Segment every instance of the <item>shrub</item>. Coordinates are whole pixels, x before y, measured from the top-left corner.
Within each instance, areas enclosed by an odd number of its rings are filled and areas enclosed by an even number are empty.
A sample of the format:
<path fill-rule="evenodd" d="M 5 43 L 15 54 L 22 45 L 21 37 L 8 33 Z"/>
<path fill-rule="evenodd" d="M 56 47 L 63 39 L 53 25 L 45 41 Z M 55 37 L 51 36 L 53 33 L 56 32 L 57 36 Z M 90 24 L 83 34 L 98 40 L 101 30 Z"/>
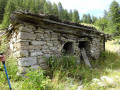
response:
<path fill-rule="evenodd" d="M 77 62 L 76 61 L 76 57 L 74 56 L 58 56 L 60 57 L 56 56 L 51 56 L 51 57 L 47 59 L 47 63 L 51 69 L 53 71 L 57 69 L 62 69 L 60 68 L 64 69 L 68 69 L 72 67 L 76 67 Z"/>
<path fill-rule="evenodd" d="M 3 36 L 1 41 L 0 52 L 5 54 L 6 58 L 6 64 L 5 62 L 7 70 L 10 81 L 10 82 L 14 81 L 18 81 L 16 80 L 21 79 L 16 75 L 18 74 L 16 74 L 18 70 L 17 65 L 17 59 L 11 54 L 10 56 L 7 51 L 8 51 L 8 45 L 7 40 L 5 36 Z M 1 70 L 2 70 L 4 71 L 0 71 L 0 86 L 1 84 L 0 88 L 3 90 L 8 90 L 7 87 L 8 89 L 8 84 L 6 75 L 4 69 L 4 65 L 3 67 L 2 62 L 0 62 L 0 66 Z"/>
<path fill-rule="evenodd" d="M 2 53 L 6 53 L 8 49 L 7 40 L 5 36 L 2 36 L 2 38 L 0 48 L 0 52 Z"/>
<path fill-rule="evenodd" d="M 32 90 L 30 89 L 35 90 L 45 90 L 45 89 L 50 87 L 49 84 L 50 81 L 49 78 L 44 76 L 44 71 L 41 69 L 37 70 L 32 71 L 34 70 L 31 71 L 28 71 L 26 75 L 26 77 L 23 84 L 22 85 L 22 90 Z"/>
<path fill-rule="evenodd" d="M 59 76 L 64 77 L 64 75 L 66 75 L 70 73 L 71 74 L 75 74 L 76 68 L 77 70 L 77 65 L 76 56 L 69 56 L 65 55 L 67 56 L 64 55 L 62 56 L 57 57 L 59 56 L 50 56 L 52 57 L 45 59 L 47 60 L 47 64 L 48 64 L 50 68 L 49 72 L 50 70 L 49 74 L 50 73 L 52 77 L 54 73 L 54 72 L 59 71 L 61 75 Z"/>

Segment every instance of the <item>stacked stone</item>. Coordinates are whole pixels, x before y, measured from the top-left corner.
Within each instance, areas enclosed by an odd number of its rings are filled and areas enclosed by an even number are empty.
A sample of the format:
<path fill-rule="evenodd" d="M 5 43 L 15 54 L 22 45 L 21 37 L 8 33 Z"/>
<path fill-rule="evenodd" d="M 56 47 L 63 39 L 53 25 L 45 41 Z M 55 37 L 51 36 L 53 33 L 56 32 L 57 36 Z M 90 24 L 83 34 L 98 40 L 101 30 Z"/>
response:
<path fill-rule="evenodd" d="M 97 59 L 99 58 L 101 51 L 101 47 L 100 38 L 99 37 L 95 37 L 92 39 L 91 46 L 91 53 L 94 58 Z"/>
<path fill-rule="evenodd" d="M 29 67 L 31 67 L 35 69 L 38 69 L 38 67 L 43 67 L 41 68 L 46 69 L 48 68 L 44 59 L 44 57 L 49 57 L 51 55 L 56 54 L 54 55 L 59 54 L 60 50 L 59 52 L 60 44 L 57 38 L 58 34 L 59 33 L 55 33 L 52 31 L 48 30 L 44 30 L 39 27 L 37 30 L 34 26 L 27 24 L 20 24 L 15 27 L 15 30 L 11 38 L 10 43 L 10 48 L 13 52 L 14 54 L 18 59 L 18 66 L 20 70 L 21 75 L 22 74 L 25 74 L 26 72 L 25 68 L 26 70 Z"/>
<path fill-rule="evenodd" d="M 73 35 L 58 33 L 48 29 L 44 29 L 40 27 L 33 27 L 35 26 L 27 23 L 23 23 L 25 24 L 21 24 L 15 25 L 14 30 L 11 36 L 10 41 L 10 48 L 14 55 L 18 58 L 17 63 L 18 61 L 18 67 L 20 71 L 20 74 L 25 74 L 28 67 L 30 67 L 34 69 L 38 69 L 38 67 L 41 67 L 46 70 L 48 69 L 48 67 L 45 60 L 44 61 L 44 57 L 50 57 L 52 55 L 60 55 L 63 47 L 66 42 L 72 42 L 73 44 L 73 50 L 74 48 L 73 54 L 78 56 L 78 61 L 80 61 L 79 54 L 80 54 L 79 41 L 81 38 Z M 91 52 L 93 57 L 97 58 L 95 59 L 99 58 L 100 52 L 100 38 L 96 38 L 98 37 L 94 38 L 93 38 L 90 44 L 89 49 Z M 82 41 L 83 40 L 87 40 L 86 38 L 82 38 Z"/>

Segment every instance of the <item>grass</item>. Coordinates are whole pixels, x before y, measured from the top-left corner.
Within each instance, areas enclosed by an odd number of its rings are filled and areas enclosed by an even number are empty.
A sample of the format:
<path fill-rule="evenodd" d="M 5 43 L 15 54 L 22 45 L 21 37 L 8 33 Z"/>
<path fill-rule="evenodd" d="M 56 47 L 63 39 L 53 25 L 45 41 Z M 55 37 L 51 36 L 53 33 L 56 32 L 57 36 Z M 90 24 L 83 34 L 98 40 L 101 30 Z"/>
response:
<path fill-rule="evenodd" d="M 118 52 L 120 47 L 119 48 L 119 44 L 117 44 L 119 40 L 117 39 L 109 41 L 106 42 L 106 46 L 105 47 L 107 51 L 116 52 Z"/>
<path fill-rule="evenodd" d="M 94 61 L 90 61 L 92 66 L 93 70 L 91 71 L 88 66 L 85 65 L 83 61 L 81 64 L 82 65 L 76 65 L 76 57 L 74 56 L 69 56 L 71 57 L 66 56 L 56 57 L 54 56 L 48 59 L 47 60 L 50 67 L 49 71 L 47 74 L 44 72 L 47 72 L 40 69 L 36 71 L 28 71 L 27 78 L 21 78 L 17 76 L 17 67 L 16 58 L 12 57 L 14 56 L 10 56 L 9 55 L 8 60 L 6 63 L 7 68 L 10 79 L 11 85 L 13 89 L 14 90 L 55 90 L 66 90 L 64 89 L 72 90 L 76 90 L 79 86 L 83 85 L 83 90 L 109 90 L 112 88 L 114 88 L 114 90 L 118 90 L 120 87 L 120 65 L 120 56 L 115 52 L 111 52 L 112 49 L 110 48 L 114 47 L 114 45 L 111 40 L 110 42 L 109 40 L 106 45 L 110 51 L 103 52 L 101 55 L 100 59 Z M 104 86 L 104 87 L 97 85 L 97 83 L 93 84 L 92 85 L 94 77 L 95 78 L 99 79 L 103 76 L 105 76 L 113 78 L 116 84 Z M 9 89 L 6 77 L 4 71 L 0 71 L 0 86 L 1 90 L 9 90 Z M 0 47 L 1 51 L 3 47 L 7 45 L 3 44 L 4 45 Z M 1 68 L 3 68 L 2 66 L 1 64 Z M 4 52 L 6 52 L 5 50 Z"/>
<path fill-rule="evenodd" d="M 81 23 L 83 25 L 87 26 L 94 27 L 98 30 L 100 30 L 98 26 L 96 26 L 93 24 Z"/>
<path fill-rule="evenodd" d="M 83 63 L 76 68 L 74 69 L 75 68 L 71 68 L 75 66 L 71 66 L 70 69 L 64 69 L 63 71 L 63 68 L 55 69 L 54 68 L 53 75 L 52 79 L 49 78 L 41 80 L 41 81 L 45 81 L 46 83 L 47 84 L 43 84 L 41 85 L 46 86 L 47 89 L 46 90 L 65 90 L 65 88 L 68 88 L 68 90 L 76 90 L 80 85 L 84 84 L 83 90 L 106 90 L 112 88 L 116 89 L 119 88 L 120 88 L 119 80 L 114 78 L 116 78 L 117 77 L 115 76 L 120 77 L 120 69 L 119 71 L 120 65 L 120 56 L 118 56 L 118 54 L 114 52 L 109 52 L 109 51 L 102 53 L 102 55 L 100 59 L 95 61 L 93 61 L 91 62 L 93 69 L 92 71 Z M 97 84 L 91 85 L 93 79 L 95 78 L 99 79 L 103 76 L 105 76 L 113 78 L 116 80 L 114 81 L 118 84 L 112 85 L 108 85 L 105 87 L 98 86 Z M 38 87 L 36 86 L 39 85 L 39 83 L 35 84 L 36 82 L 33 80 L 39 80 L 36 78 L 41 78 L 36 76 L 40 74 L 38 73 L 32 72 L 28 74 L 31 76 L 28 76 L 32 78 L 30 79 L 26 82 L 25 80 L 21 82 L 25 82 L 21 85 L 21 87 L 25 85 L 26 86 L 30 86 L 30 85 L 32 82 L 35 86 L 30 88 Z M 82 81 L 82 84 L 79 83 Z M 45 90 L 45 87 L 44 88 L 43 90 Z M 25 90 L 23 89 L 22 89 L 20 90 Z M 29 84 L 28 82 L 29 80 Z M 29 88 L 28 90 L 30 90 Z M 72 72 L 73 71 L 75 72 Z"/>
<path fill-rule="evenodd" d="M 93 24 L 81 23 L 83 25 L 88 26 L 95 27 Z"/>
<path fill-rule="evenodd" d="M 109 86 L 105 87 L 100 87 L 99 86 L 95 84 L 96 85 L 91 86 L 92 80 L 94 78 L 100 79 L 100 77 L 105 76 L 111 77 L 114 78 L 117 76 L 120 77 L 120 70 L 119 72 L 120 66 L 119 67 L 120 61 L 120 55 L 119 57 L 117 53 L 109 52 L 104 53 L 106 54 L 105 60 L 104 58 L 100 58 L 99 62 L 98 60 L 99 63 L 97 63 L 97 68 L 95 63 L 94 65 L 93 63 L 94 69 L 93 68 L 94 73 L 93 71 L 90 75 L 89 73 L 91 80 L 86 80 L 87 82 L 85 84 L 84 90 L 98 90 L 99 87 L 101 89 L 99 90 L 107 90 L 105 89 L 109 88 Z M 120 88 L 120 84 L 118 83 L 119 84 L 114 87 L 116 90 L 116 88 Z M 120 82 L 118 81 L 116 80 L 116 82 Z M 111 87 L 113 87 L 112 85 Z"/>

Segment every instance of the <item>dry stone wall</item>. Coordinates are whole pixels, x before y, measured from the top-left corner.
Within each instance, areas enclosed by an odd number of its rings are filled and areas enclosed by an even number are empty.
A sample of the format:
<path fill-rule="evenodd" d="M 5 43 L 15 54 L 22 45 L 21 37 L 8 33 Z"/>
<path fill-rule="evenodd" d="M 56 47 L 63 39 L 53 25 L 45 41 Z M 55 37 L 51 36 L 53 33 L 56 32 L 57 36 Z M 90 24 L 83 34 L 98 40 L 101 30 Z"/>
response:
<path fill-rule="evenodd" d="M 94 58 L 97 59 L 100 57 L 100 53 L 102 49 L 101 48 L 101 38 L 99 37 L 95 38 L 92 39 L 91 48 L 91 53 Z"/>
<path fill-rule="evenodd" d="M 66 34 L 58 33 L 48 29 L 44 29 L 40 27 L 34 27 L 34 26 L 30 24 L 25 23 L 23 24 L 17 24 L 14 28 L 14 30 L 11 35 L 10 40 L 10 48 L 14 55 L 19 59 L 17 59 L 18 65 L 19 70 L 20 68 L 20 73 L 23 74 L 25 74 L 28 67 L 31 67 L 35 69 L 38 69 L 38 67 L 42 67 L 43 69 L 47 69 L 48 67 L 44 59 L 44 57 L 48 57 L 52 55 L 61 55 L 61 51 L 63 47 L 66 42 L 72 42 L 73 44 L 73 54 L 78 56 L 78 59 L 80 54 L 79 42 L 81 41 L 85 41 L 87 39 L 85 38 L 81 38 L 77 36 Z M 90 44 L 89 51 L 92 55 L 93 57 L 98 58 L 99 58 L 100 52 L 100 39 L 99 37 L 95 37 L 92 39 L 87 38 L 88 41 L 89 39 Z M 79 63 L 79 59 L 78 60 Z"/>

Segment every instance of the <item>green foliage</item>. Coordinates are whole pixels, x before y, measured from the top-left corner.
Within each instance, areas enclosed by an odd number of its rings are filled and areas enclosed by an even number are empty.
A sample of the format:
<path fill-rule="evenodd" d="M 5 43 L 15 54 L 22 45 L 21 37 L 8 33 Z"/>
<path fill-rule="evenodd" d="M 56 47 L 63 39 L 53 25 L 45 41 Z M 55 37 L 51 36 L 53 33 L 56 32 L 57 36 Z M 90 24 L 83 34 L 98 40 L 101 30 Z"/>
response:
<path fill-rule="evenodd" d="M 87 18 L 87 22 L 90 23 L 92 23 L 92 20 L 90 14 L 88 14 Z"/>
<path fill-rule="evenodd" d="M 53 70 L 53 75 L 52 79 L 50 79 L 43 74 L 46 72 L 41 69 L 37 70 L 32 70 L 27 72 L 26 77 L 22 79 L 18 78 L 16 74 L 17 70 L 15 62 L 16 60 L 13 56 L 9 57 L 8 62 L 7 60 L 6 65 L 10 79 L 11 83 L 12 82 L 16 82 L 16 80 L 18 84 L 21 85 L 19 89 L 22 90 L 58 90 L 62 90 L 66 89 L 66 87 L 70 90 L 76 90 L 79 85 L 80 87 L 80 83 L 78 83 L 82 80 L 84 85 L 83 89 L 86 90 L 96 90 L 99 88 L 101 88 L 101 90 L 107 89 L 107 87 L 99 87 L 96 83 L 95 85 L 91 85 L 93 77 L 94 78 L 99 78 L 104 75 L 107 76 L 115 75 L 120 75 L 119 72 L 113 71 L 114 70 L 118 70 L 120 67 L 120 55 L 119 57 L 117 53 L 113 53 L 107 51 L 102 53 L 100 59 L 95 61 L 91 61 L 91 64 L 93 68 L 93 70 L 91 71 L 88 66 L 85 65 L 83 61 L 80 65 L 76 65 L 76 57 L 74 56 L 63 56 L 59 57 L 53 56 L 48 59 L 47 58 L 49 67 L 50 65 L 50 70 Z M 6 90 L 9 88 L 8 86 L 6 77 L 4 72 L 0 72 L 1 76 L 0 77 L 0 87 L 2 90 Z M 12 83 L 12 87 L 15 85 Z M 17 89 L 18 89 L 18 87 L 14 88 Z M 73 78 L 70 78 L 71 77 Z M 118 86 L 119 88 L 119 85 Z"/>
<path fill-rule="evenodd" d="M 63 19 L 66 20 L 70 20 L 69 14 L 66 8 L 64 11 L 63 9 Z"/>
<path fill-rule="evenodd" d="M 109 8 L 109 9 L 108 13 L 105 9 L 104 12 L 104 17 L 98 19 L 100 20 L 96 21 L 96 23 L 95 24 L 100 27 L 98 28 L 100 29 L 106 33 L 112 34 L 114 36 L 119 36 L 120 34 L 120 7 L 119 3 L 114 0 L 111 4 Z"/>
<path fill-rule="evenodd" d="M 8 47 L 7 43 L 8 45 L 6 37 L 2 36 L 2 38 L 0 48 L 0 52 L 5 53 L 6 53 L 8 49 Z"/>
<path fill-rule="evenodd" d="M 42 69 L 38 69 L 40 70 L 28 71 L 26 75 L 27 77 L 24 81 L 24 83 L 22 85 L 22 90 L 32 90 L 30 89 L 35 90 L 47 90 L 45 89 L 50 88 L 49 84 L 50 80 L 48 79 L 49 78 L 44 76 L 44 71 Z"/>
<path fill-rule="evenodd" d="M 74 56 L 58 56 L 60 57 L 54 56 L 50 56 L 52 57 L 48 58 L 47 63 L 51 69 L 51 71 L 60 70 L 61 69 L 65 70 L 66 69 L 67 70 L 72 67 L 74 67 L 75 69 L 76 63 L 76 57 Z"/>
<path fill-rule="evenodd" d="M 16 8 L 16 0 L 8 0 L 8 2 L 5 8 L 4 18 L 2 24 L 2 28 L 7 27 L 10 23 L 10 19 L 9 21 L 11 12 L 15 10 Z"/>
<path fill-rule="evenodd" d="M 105 29 L 106 28 L 107 28 L 108 21 L 104 16 L 103 18 L 98 18 L 100 19 L 95 22 L 96 27 L 97 26 L 99 26 L 100 30 L 104 31 Z"/>
<path fill-rule="evenodd" d="M 47 1 L 49 2 L 45 2 L 43 12 L 46 14 L 51 14 L 52 12 L 52 6 L 51 2 Z"/>
<path fill-rule="evenodd" d="M 59 15 L 60 19 L 63 19 L 63 7 L 61 3 L 59 1 L 58 6 Z"/>
<path fill-rule="evenodd" d="M 20 79 L 19 75 L 18 77 L 17 74 L 18 70 L 17 65 L 17 58 L 15 56 L 11 55 L 7 58 L 6 66 L 8 71 L 9 77 L 10 78 L 12 79 L 10 80 L 16 81 Z M 7 55 L 6 54 L 6 56 L 7 56 Z"/>
<path fill-rule="evenodd" d="M 91 76 L 89 73 L 90 76 L 88 77 L 91 78 L 89 81 L 89 79 L 87 79 L 85 80 L 85 84 L 83 85 L 85 85 L 84 89 L 91 90 L 95 90 L 100 88 L 100 90 L 104 90 L 109 89 L 109 86 L 103 87 L 98 86 L 100 85 L 94 84 L 96 85 L 91 85 L 92 81 L 91 80 L 91 79 L 96 78 L 98 78 L 98 79 L 102 76 L 109 76 L 107 77 L 115 76 L 113 77 L 114 79 L 116 75 L 120 76 L 119 72 L 115 70 L 119 70 L 120 66 L 120 64 L 119 66 L 120 62 L 119 59 L 120 61 L 120 56 L 117 54 L 119 53 L 117 53 L 106 51 L 107 52 L 103 52 L 101 55 L 101 58 L 98 60 L 94 62 L 92 62 L 92 66 L 94 67 L 93 70 L 93 72 L 91 72 Z M 113 89 L 115 89 L 119 87 L 120 89 L 119 84 L 118 82 L 118 86 L 115 86 L 117 87 Z"/>
<path fill-rule="evenodd" d="M 77 74 L 78 68 L 76 60 L 77 59 L 76 56 L 58 56 L 60 57 L 56 56 L 51 56 L 50 58 L 46 58 L 47 62 L 48 66 L 49 65 L 50 70 L 49 71 L 51 79 L 52 77 L 52 81 L 50 83 L 51 87 L 52 85 L 52 90 L 63 90 L 67 87 L 66 86 L 72 85 L 70 84 L 74 83 L 74 79 L 77 77 L 75 77 Z M 76 86 L 78 85 L 73 86 L 75 87 L 71 87 L 68 89 L 74 89 L 72 90 L 76 89 Z M 69 79 L 68 77 L 73 77 L 73 79 L 71 78 Z"/>
<path fill-rule="evenodd" d="M 87 14 L 83 14 L 82 21 L 83 23 L 87 23 Z"/>
<path fill-rule="evenodd" d="M 52 13 L 57 16 L 58 16 L 58 9 L 57 4 L 53 3 L 53 6 L 52 11 L 53 9 Z"/>
<path fill-rule="evenodd" d="M 16 60 L 18 60 L 12 55 L 11 54 L 8 58 L 7 56 L 9 55 L 6 55 L 7 59 L 6 57 L 7 62 L 6 60 L 6 66 L 8 74 L 10 81 L 11 82 L 15 82 L 19 80 L 21 80 L 20 77 L 17 76 L 18 68 L 17 69 L 17 64 Z M 0 71 L 0 88 L 3 90 L 8 90 L 9 86 L 8 88 L 8 83 L 6 75 L 4 69 L 3 65 L 2 65 L 0 61 L 0 68 L 4 70 L 2 71 Z M 12 85 L 11 85 L 12 87 L 14 86 Z"/>
<path fill-rule="evenodd" d="M 118 19 L 120 15 L 119 9 L 119 5 L 118 2 L 116 2 L 115 0 L 111 3 L 110 7 L 109 14 L 110 21 L 111 19 L 113 23 L 117 23 L 118 21 Z"/>
<path fill-rule="evenodd" d="M 77 10 L 74 10 L 73 13 L 72 17 L 72 21 L 78 23 L 79 21 L 79 14 Z"/>
<path fill-rule="evenodd" d="M 2 28 L 8 27 L 10 23 L 10 16 L 13 11 L 18 10 L 20 9 L 29 11 L 33 13 L 39 13 L 39 11 L 43 10 L 44 3 L 47 1 L 43 0 L 8 0 L 8 1 L 5 8 L 4 18 L 2 22 Z"/>
<path fill-rule="evenodd" d="M 5 61 L 7 70 L 9 77 L 10 81 L 14 81 L 14 82 L 20 79 L 21 78 L 17 76 L 18 69 L 17 66 L 17 59 L 12 55 L 8 55 L 7 50 L 8 52 L 8 45 L 7 40 L 3 35 L 0 48 L 0 52 L 4 53 L 4 54 L 6 57 L 6 63 Z M 0 69 L 2 69 L 3 71 L 0 71 L 0 88 L 3 90 L 8 90 L 9 87 L 8 86 L 7 80 L 5 72 L 4 73 L 4 68 L 1 62 L 0 63 Z"/>
<path fill-rule="evenodd" d="M 110 6 L 110 8 L 108 16 L 109 21 L 108 25 L 108 29 L 116 36 L 116 35 L 120 35 L 120 27 L 119 29 L 120 25 L 120 7 L 118 3 L 119 2 L 113 1 Z"/>
<path fill-rule="evenodd" d="M 73 10 L 75 11 L 73 13 L 71 9 L 70 12 L 66 9 L 65 10 L 60 2 L 59 1 L 58 5 L 54 3 L 53 4 L 49 1 L 43 0 L 9 0 L 6 4 L 6 8 L 4 5 L 5 10 L 3 11 L 5 11 L 4 16 L 4 18 L 2 22 L 2 28 L 8 27 L 8 26 L 10 23 L 10 15 L 13 11 L 18 10 L 23 10 L 28 11 L 32 13 L 39 13 L 37 14 L 41 13 L 48 14 L 53 14 L 57 16 L 59 16 L 60 19 L 65 20 L 69 20 L 74 22 L 78 22 L 80 21 L 79 18 L 79 14 L 77 10 Z"/>
<path fill-rule="evenodd" d="M 70 10 L 69 15 L 69 20 L 72 21 L 72 17 L 73 13 L 72 10 Z"/>
<path fill-rule="evenodd" d="M 97 17 L 93 16 L 92 17 L 92 23 L 95 24 L 95 22 L 99 19 Z"/>
<path fill-rule="evenodd" d="M 8 0 L 0 0 L 0 23 L 1 23 L 3 19 L 3 15 L 5 11 L 5 7 L 7 3 Z"/>
<path fill-rule="evenodd" d="M 94 24 L 97 20 L 97 17 L 93 16 L 92 15 L 92 18 L 90 14 L 83 14 L 82 20 L 81 18 L 82 23 Z"/>

